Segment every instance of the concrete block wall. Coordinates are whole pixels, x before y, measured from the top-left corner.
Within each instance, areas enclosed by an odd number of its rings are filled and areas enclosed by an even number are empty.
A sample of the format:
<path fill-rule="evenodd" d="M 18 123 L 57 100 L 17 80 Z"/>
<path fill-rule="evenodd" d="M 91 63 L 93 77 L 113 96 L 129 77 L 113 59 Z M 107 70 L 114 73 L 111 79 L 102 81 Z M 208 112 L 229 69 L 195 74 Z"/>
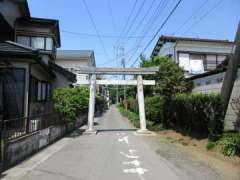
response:
<path fill-rule="evenodd" d="M 225 118 L 225 126 L 224 126 L 226 130 L 231 130 L 235 129 L 240 130 L 239 124 L 238 126 L 237 123 L 235 122 L 237 122 L 239 117 L 237 117 L 235 111 L 233 109 L 231 103 L 232 105 L 232 101 L 235 97 L 236 98 L 240 97 L 240 79 L 237 79 L 234 84 L 233 90 L 230 98 L 230 103 L 229 103 Z"/>
<path fill-rule="evenodd" d="M 16 139 L 6 142 L 5 141 L 4 148 L 4 166 L 7 168 L 19 162 L 33 154 L 52 143 L 59 139 L 67 133 L 66 128 L 67 127 L 63 125 L 60 125 L 56 126 L 52 126 L 48 128 L 35 132 Z M 83 113 L 78 116 L 77 121 L 75 127 L 80 127 L 87 119 L 87 113 Z"/>
<path fill-rule="evenodd" d="M 5 144 L 4 151 L 5 149 L 4 165 L 5 167 L 9 167 L 28 157 L 34 153 L 47 146 L 61 137 L 65 134 L 65 128 L 62 126 L 58 126 L 56 127 L 52 127 L 41 130 L 30 134 L 8 142 Z"/>

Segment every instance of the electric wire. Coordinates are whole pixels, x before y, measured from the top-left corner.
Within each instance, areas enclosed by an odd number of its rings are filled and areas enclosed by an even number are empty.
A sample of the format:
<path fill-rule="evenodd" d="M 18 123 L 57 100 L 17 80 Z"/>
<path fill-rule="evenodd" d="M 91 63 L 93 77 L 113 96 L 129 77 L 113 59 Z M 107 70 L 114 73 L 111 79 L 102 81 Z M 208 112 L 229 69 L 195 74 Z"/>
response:
<path fill-rule="evenodd" d="M 157 36 L 162 29 L 166 24 L 170 18 L 174 13 L 179 6 L 182 1 L 183 0 L 179 0 L 172 10 L 171 11 L 164 21 L 158 29 L 154 35 L 152 39 L 151 37 L 151 39 L 143 49 L 140 54 L 140 55 L 144 53 L 149 46 L 150 46 L 153 41 Z M 131 67 L 135 65 L 135 64 L 138 60 L 138 58 L 132 63 Z"/>

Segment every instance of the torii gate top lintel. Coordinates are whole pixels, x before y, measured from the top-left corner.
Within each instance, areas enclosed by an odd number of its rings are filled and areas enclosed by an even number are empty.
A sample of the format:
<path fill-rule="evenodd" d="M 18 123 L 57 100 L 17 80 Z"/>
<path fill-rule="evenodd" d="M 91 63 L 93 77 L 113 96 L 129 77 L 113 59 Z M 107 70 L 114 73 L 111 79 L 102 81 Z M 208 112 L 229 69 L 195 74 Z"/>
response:
<path fill-rule="evenodd" d="M 77 73 L 82 74 L 97 74 L 114 75 L 143 75 L 156 74 L 156 72 L 160 69 L 157 67 L 139 68 L 108 68 L 102 67 L 104 68 L 88 67 L 76 67 L 74 71 Z"/>

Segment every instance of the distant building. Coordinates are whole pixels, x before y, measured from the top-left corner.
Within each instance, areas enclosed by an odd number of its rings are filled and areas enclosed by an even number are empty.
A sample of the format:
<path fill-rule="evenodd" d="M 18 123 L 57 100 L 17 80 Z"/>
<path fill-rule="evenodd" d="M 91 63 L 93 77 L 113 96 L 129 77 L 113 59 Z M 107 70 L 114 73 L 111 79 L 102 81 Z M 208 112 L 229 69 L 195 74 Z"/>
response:
<path fill-rule="evenodd" d="M 57 64 L 65 69 L 74 73 L 76 72 L 74 70 L 78 68 L 79 67 L 94 67 L 96 66 L 95 61 L 94 51 L 90 50 L 58 50 L 57 53 L 56 64 Z M 87 80 L 89 79 L 88 75 L 84 74 L 77 74 L 77 83 L 82 80 Z"/>
<path fill-rule="evenodd" d="M 161 36 L 158 41 L 154 48 L 151 56 L 158 56 L 156 55 L 172 57 L 175 62 L 186 71 L 186 76 L 188 77 L 197 74 L 199 74 L 216 69 L 217 66 L 222 63 L 229 54 L 231 54 L 233 42 L 226 40 L 207 39 L 197 38 L 180 37 L 170 36 Z"/>

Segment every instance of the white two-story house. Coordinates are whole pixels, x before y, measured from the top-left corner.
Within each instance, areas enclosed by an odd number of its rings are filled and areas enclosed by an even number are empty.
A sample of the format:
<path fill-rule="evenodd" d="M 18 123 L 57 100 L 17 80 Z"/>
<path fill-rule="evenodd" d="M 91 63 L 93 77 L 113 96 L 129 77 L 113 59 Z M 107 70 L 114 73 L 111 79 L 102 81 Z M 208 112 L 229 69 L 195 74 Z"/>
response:
<path fill-rule="evenodd" d="M 94 51 L 90 50 L 58 50 L 57 53 L 56 64 L 71 72 L 75 73 L 76 72 L 75 70 L 79 67 L 94 67 L 96 66 L 95 61 Z M 82 80 L 87 80 L 89 79 L 88 75 L 84 74 L 76 74 L 77 80 L 76 84 Z"/>
<path fill-rule="evenodd" d="M 216 69 L 216 67 L 224 61 L 228 55 L 230 55 L 232 51 L 233 42 L 226 40 L 211 39 L 195 38 L 184 37 L 166 36 L 161 36 L 159 39 L 152 52 L 152 57 L 157 55 L 164 56 L 168 56 L 173 58 L 176 63 L 186 71 L 186 76 L 188 77 L 194 75 L 199 74 Z"/>

